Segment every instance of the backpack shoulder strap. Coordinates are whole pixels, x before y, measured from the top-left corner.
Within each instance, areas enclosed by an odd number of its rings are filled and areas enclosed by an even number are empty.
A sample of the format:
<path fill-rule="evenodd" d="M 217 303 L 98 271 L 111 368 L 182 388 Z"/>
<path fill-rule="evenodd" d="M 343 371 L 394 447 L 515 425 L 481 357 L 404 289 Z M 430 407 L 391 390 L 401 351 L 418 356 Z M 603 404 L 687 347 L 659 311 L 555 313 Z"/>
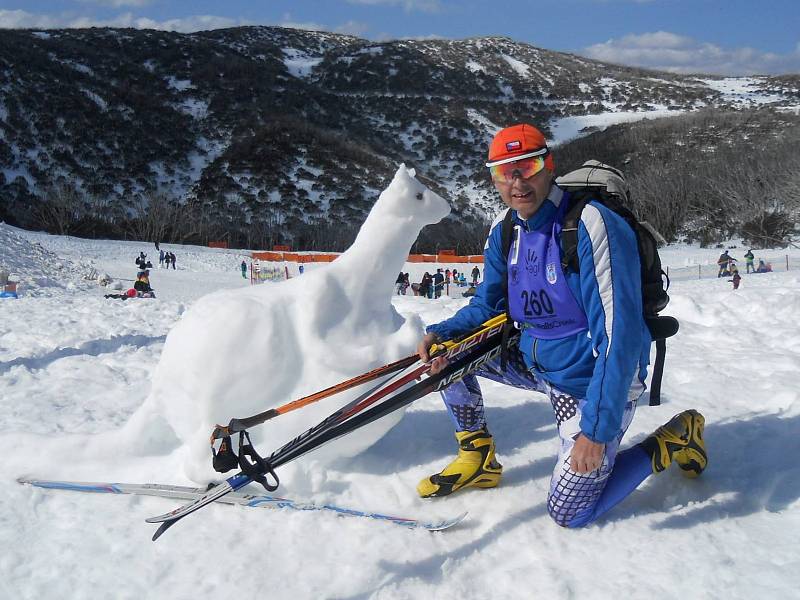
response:
<path fill-rule="evenodd" d="M 506 322 L 503 328 L 501 338 L 501 370 L 505 372 L 508 359 L 508 341 L 510 336 L 511 330 L 514 326 L 510 313 L 509 305 L 508 282 L 508 274 L 503 280 L 503 289 L 505 301 L 506 313 Z M 501 235 L 503 260 L 507 263 L 509 253 L 511 248 L 514 224 L 513 219 L 514 211 L 509 207 L 502 223 Z"/>
<path fill-rule="evenodd" d="M 508 208 L 502 223 L 501 235 L 503 256 L 506 260 L 511 247 L 513 231 L 513 209 Z"/>
<path fill-rule="evenodd" d="M 562 269 L 566 270 L 570 269 L 575 273 L 579 272 L 578 248 L 578 227 L 583 209 L 588 202 L 594 197 L 592 191 L 579 191 L 566 194 L 564 200 L 569 203 L 566 213 L 563 220 L 560 241 L 562 252 Z"/>

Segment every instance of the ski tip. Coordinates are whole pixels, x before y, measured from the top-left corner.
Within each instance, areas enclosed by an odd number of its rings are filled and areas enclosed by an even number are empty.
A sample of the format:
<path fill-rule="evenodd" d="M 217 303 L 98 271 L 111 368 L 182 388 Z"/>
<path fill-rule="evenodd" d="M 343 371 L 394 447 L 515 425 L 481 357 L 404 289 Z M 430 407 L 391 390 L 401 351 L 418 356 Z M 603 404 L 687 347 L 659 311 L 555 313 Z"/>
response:
<path fill-rule="evenodd" d="M 168 517 L 168 515 L 164 514 L 166 515 L 161 515 L 153 517 L 146 518 L 145 521 L 147 523 L 156 524 L 165 522 Z"/>
<path fill-rule="evenodd" d="M 151 539 L 154 542 L 171 526 L 176 522 L 174 521 L 166 521 L 161 523 L 161 524 L 158 528 L 153 535 Z"/>

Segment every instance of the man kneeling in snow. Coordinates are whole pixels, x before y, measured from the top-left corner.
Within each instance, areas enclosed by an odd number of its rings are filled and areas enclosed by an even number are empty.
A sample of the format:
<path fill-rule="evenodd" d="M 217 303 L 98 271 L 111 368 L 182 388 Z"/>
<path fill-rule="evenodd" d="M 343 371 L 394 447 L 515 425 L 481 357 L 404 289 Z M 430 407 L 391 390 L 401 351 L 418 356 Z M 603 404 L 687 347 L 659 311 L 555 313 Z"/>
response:
<path fill-rule="evenodd" d="M 636 234 L 621 216 L 593 199 L 583 209 L 577 234 L 580 263 L 578 271 L 562 269 L 560 235 L 570 196 L 553 181 L 554 161 L 541 131 L 526 123 L 501 130 L 491 144 L 487 165 L 496 188 L 511 214 L 516 237 L 504 256 L 501 216 L 494 222 L 484 251 L 484 279 L 472 299 L 451 318 L 431 326 L 417 349 L 421 359 L 429 361 L 428 348 L 442 339 L 453 339 L 506 310 L 522 331 L 518 348 L 511 349 L 506 370 L 496 358 L 441 392 L 457 429 L 458 455 L 445 469 L 422 480 L 416 489 L 421 497 L 445 496 L 465 487 L 490 488 L 499 485 L 503 467 L 495 458 L 495 442 L 486 425 L 482 395 L 476 375 L 522 389 L 544 393 L 551 402 L 560 439 L 560 453 L 552 474 L 547 502 L 550 515 L 561 526 L 573 528 L 590 524 L 627 496 L 650 475 L 676 463 L 687 477 L 696 477 L 708 463 L 703 439 L 704 419 L 696 410 L 683 411 L 640 443 L 620 451 L 621 441 L 632 419 L 638 398 L 644 393 L 651 337 L 643 316 L 640 271 Z M 446 366 L 446 358 L 434 358 L 430 373 L 437 373 Z"/>

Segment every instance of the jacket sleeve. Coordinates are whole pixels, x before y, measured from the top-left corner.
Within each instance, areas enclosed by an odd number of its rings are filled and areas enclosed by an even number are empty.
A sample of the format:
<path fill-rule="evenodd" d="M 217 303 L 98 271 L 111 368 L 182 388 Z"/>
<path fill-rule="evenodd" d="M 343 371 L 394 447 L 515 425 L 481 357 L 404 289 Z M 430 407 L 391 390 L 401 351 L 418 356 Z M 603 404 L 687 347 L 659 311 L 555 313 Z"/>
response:
<path fill-rule="evenodd" d="M 593 351 L 596 358 L 592 375 L 587 391 L 580 424 L 582 433 L 596 442 L 608 443 L 619 433 L 623 414 L 633 377 L 637 370 L 642 351 L 643 337 L 643 324 L 639 258 L 636 235 L 623 218 L 601 205 L 589 202 L 583 210 L 579 227 L 578 251 L 580 256 L 580 275 L 582 300 L 588 319 Z"/>
<path fill-rule="evenodd" d="M 484 280 L 476 287 L 476 293 L 471 299 L 468 305 L 461 308 L 453 317 L 427 328 L 428 332 L 436 333 L 441 339 L 446 340 L 473 330 L 489 319 L 505 311 L 505 304 L 504 281 L 507 277 L 507 267 L 506 260 L 502 255 L 502 222 L 508 209 L 505 210 L 495 220 L 490 231 L 484 250 Z"/>

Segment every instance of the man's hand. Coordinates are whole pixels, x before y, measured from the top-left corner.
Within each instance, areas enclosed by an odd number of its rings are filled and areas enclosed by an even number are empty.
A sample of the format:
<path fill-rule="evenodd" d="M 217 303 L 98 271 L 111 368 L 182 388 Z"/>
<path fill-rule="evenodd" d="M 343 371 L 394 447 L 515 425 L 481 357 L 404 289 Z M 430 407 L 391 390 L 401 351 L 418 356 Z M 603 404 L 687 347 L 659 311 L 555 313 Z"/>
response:
<path fill-rule="evenodd" d="M 605 444 L 594 442 L 582 434 L 579 434 L 572 449 L 571 454 L 570 469 L 579 474 L 587 474 L 597 469 L 601 466 L 604 454 Z"/>
<path fill-rule="evenodd" d="M 417 348 L 417 352 L 421 360 L 426 363 L 430 361 L 429 349 L 440 340 L 434 333 L 428 333 L 422 339 Z M 434 375 L 441 371 L 448 363 L 447 359 L 443 357 L 439 357 L 434 359 L 431 364 L 430 374 Z"/>

